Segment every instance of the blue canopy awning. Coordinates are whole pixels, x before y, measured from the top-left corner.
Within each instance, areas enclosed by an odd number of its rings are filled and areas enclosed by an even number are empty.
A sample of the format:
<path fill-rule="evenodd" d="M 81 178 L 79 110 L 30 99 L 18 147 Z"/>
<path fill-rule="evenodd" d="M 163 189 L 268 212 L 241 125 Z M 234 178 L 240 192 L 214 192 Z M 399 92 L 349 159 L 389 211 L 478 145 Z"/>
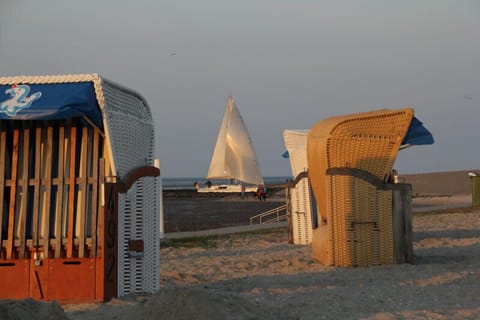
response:
<path fill-rule="evenodd" d="M 406 135 L 403 141 L 402 140 L 402 145 L 430 145 L 434 143 L 434 139 L 432 135 L 429 130 L 424 127 L 422 122 L 415 117 L 413 117 Z"/>
<path fill-rule="evenodd" d="M 98 127 L 102 128 L 102 114 L 96 99 L 95 90 L 92 82 L 77 82 L 79 83 L 31 84 L 5 85 L 0 85 L 0 119 L 25 120 L 57 120 L 73 118 L 81 118 L 86 117 L 94 123 Z"/>

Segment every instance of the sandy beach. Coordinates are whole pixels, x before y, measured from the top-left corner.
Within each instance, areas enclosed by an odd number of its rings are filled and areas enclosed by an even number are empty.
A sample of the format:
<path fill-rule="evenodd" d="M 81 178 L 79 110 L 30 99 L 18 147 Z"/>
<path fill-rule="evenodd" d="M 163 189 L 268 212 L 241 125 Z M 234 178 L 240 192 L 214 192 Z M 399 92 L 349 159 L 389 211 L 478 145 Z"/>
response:
<path fill-rule="evenodd" d="M 100 318 L 117 319 L 211 319 L 480 319 L 480 211 L 429 215 L 416 215 L 414 219 L 414 243 L 415 263 L 361 268 L 338 268 L 321 266 L 310 258 L 310 247 L 287 244 L 286 229 L 280 228 L 257 234 L 237 234 L 181 244 L 165 243 L 162 248 L 161 277 L 162 287 L 159 293 L 152 296 L 136 297 L 121 300 L 117 299 L 102 305 L 75 305 L 65 306 L 66 314 L 72 319 L 96 319 Z"/>
<path fill-rule="evenodd" d="M 310 246 L 289 245 L 286 227 L 278 227 L 255 232 L 219 235 L 193 239 L 167 239 L 161 241 L 161 290 L 153 295 L 131 296 L 101 304 L 81 304 L 60 306 L 55 303 L 43 303 L 30 300 L 0 302 L 0 319 L 29 319 L 33 316 L 42 319 L 271 319 L 480 319 L 480 211 L 471 209 L 471 197 L 468 183 L 454 193 L 448 193 L 437 185 L 426 192 L 419 191 L 413 201 L 415 214 L 413 220 L 414 244 L 414 264 L 388 265 L 363 268 L 340 268 L 323 266 L 312 259 Z M 184 204 L 199 216 L 202 208 L 211 208 L 221 203 L 235 207 L 242 201 L 256 211 L 266 204 L 251 200 L 231 199 L 196 201 L 191 199 Z M 215 219 L 215 214 L 204 213 L 209 220 L 208 227 Z M 278 205 L 282 201 L 271 197 L 271 205 Z M 457 173 L 458 179 L 464 179 L 463 173 Z M 241 221 L 250 214 L 241 215 Z"/>

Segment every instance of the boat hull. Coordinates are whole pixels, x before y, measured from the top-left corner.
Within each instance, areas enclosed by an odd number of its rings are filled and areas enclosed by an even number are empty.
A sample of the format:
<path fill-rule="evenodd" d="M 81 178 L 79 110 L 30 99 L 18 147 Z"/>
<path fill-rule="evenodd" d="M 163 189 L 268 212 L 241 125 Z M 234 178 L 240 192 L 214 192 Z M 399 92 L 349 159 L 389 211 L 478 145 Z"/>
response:
<path fill-rule="evenodd" d="M 198 188 L 197 191 L 201 193 L 212 193 L 210 192 L 219 193 L 240 193 L 242 192 L 241 187 L 241 185 L 231 185 L 223 184 L 221 185 L 213 185 L 210 187 L 206 187 Z M 244 193 L 256 192 L 258 187 L 254 186 L 252 187 L 246 187 Z"/>

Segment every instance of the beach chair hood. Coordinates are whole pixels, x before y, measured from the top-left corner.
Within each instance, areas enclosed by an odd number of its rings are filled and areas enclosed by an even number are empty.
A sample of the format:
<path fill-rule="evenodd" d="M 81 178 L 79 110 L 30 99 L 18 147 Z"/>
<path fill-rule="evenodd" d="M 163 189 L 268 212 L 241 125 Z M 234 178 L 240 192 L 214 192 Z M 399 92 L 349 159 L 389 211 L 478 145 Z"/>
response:
<path fill-rule="evenodd" d="M 153 162 L 154 137 L 154 128 L 150 110 L 145 100 L 139 94 L 103 78 L 96 74 L 82 74 L 78 75 L 40 76 L 27 76 L 5 77 L 0 78 L 0 119 L 17 120 L 51 120 L 80 119 L 99 129 L 106 138 L 106 149 L 112 159 L 112 174 L 121 178 L 125 177 L 131 169 Z"/>

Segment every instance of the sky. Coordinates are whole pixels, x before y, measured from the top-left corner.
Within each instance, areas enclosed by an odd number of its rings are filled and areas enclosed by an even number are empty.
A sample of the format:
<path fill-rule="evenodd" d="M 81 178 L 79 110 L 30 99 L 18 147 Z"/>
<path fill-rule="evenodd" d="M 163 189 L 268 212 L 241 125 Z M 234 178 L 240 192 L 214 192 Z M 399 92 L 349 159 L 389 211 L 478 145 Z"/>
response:
<path fill-rule="evenodd" d="M 480 169 L 480 0 L 425 0 L 421 1 L 347 0 L 343 1 L 305 0 L 207 0 L 65 1 L 45 0 L 1 1 L 0 5 L 0 76 L 96 73 L 140 93 L 150 105 L 155 122 L 156 150 L 164 177 L 199 177 L 206 175 L 228 96 L 232 95 L 251 135 L 263 176 L 287 176 L 291 174 L 289 161 L 281 157 L 284 151 L 283 133 L 284 129 L 309 129 L 316 123 L 328 117 L 385 108 L 413 107 L 416 115 L 432 133 L 436 141 L 432 146 L 418 146 L 400 151 L 395 166 L 400 174 L 458 170 Z"/>

